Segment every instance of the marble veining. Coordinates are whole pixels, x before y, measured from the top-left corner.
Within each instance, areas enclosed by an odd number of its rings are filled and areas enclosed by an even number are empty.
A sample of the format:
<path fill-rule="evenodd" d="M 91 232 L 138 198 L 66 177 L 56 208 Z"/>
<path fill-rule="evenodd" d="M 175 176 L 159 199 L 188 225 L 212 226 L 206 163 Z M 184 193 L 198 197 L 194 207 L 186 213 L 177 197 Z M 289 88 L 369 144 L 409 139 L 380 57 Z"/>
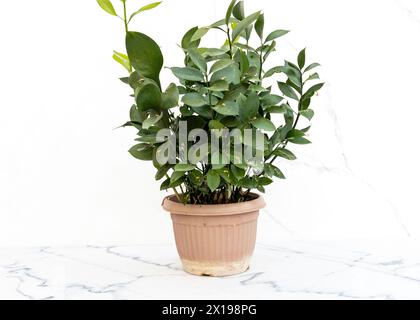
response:
<path fill-rule="evenodd" d="M 366 246 L 366 242 L 356 244 L 352 241 L 342 242 L 285 238 L 281 246 L 277 245 L 258 243 L 251 268 L 245 274 L 220 278 L 196 277 L 183 272 L 174 245 L 105 246 L 22 248 L 0 248 L 0 299 L 201 299 L 420 299 L 420 256 L 417 243 L 410 240 L 402 240 L 392 245 L 385 252 L 382 244 Z M 370 251 L 358 249 L 368 247 Z"/>

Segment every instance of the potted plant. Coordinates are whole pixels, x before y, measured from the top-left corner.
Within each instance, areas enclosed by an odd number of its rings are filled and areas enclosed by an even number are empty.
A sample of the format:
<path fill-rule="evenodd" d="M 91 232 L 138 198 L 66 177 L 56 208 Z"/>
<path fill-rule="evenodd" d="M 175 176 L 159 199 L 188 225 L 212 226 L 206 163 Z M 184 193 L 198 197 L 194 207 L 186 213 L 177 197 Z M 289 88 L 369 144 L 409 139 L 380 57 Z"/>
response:
<path fill-rule="evenodd" d="M 199 275 L 222 276 L 236 274 L 247 270 L 254 249 L 259 211 L 265 204 L 261 195 L 251 191 L 256 189 L 261 193 L 277 178 L 286 178 L 275 161 L 295 160 L 296 156 L 287 148 L 292 144 L 309 144 L 307 137 L 314 111 L 310 108 L 311 100 L 323 85 L 314 69 L 320 64 L 306 62 L 306 49 L 301 50 L 295 63 L 286 60 L 278 66 L 279 57 L 275 56 L 276 41 L 287 34 L 287 30 L 277 30 L 267 33 L 264 29 L 264 13 L 258 12 L 245 16 L 243 1 L 232 0 L 223 19 L 205 27 L 194 27 L 187 31 L 180 44 L 185 56 L 182 66 L 169 68 L 178 81 L 163 87 L 159 77 L 163 66 L 163 56 L 157 43 L 145 34 L 130 31 L 129 24 L 138 14 L 157 7 L 161 2 L 146 5 L 129 16 L 126 7 L 126 0 L 122 0 L 127 54 L 115 52 L 113 58 L 127 70 L 128 76 L 120 79 L 133 90 L 134 103 L 130 110 L 130 121 L 123 126 L 138 129 L 136 144 L 128 151 L 137 159 L 151 162 L 156 169 L 156 180 L 161 181 L 161 190 L 173 190 L 174 195 L 164 198 L 163 208 L 171 213 L 177 248 L 185 270 L 190 273 Z M 202 45 L 207 32 L 219 32 L 222 46 L 215 48 Z M 101 7 L 110 14 L 118 16 L 110 0 L 97 0 Z"/>

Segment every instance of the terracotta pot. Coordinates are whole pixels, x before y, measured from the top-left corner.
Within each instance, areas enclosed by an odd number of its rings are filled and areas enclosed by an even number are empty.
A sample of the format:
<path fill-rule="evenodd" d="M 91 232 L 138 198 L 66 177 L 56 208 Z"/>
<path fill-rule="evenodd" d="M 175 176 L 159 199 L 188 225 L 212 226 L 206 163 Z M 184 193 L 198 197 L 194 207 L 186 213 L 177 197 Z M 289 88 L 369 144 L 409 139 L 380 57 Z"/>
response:
<path fill-rule="evenodd" d="M 163 208 L 171 213 L 177 249 L 185 271 L 195 275 L 218 276 L 226 276 L 241 273 L 247 270 L 255 247 L 257 224 L 260 209 L 266 205 L 261 196 L 253 194 L 254 200 L 234 204 L 212 205 L 185 205 L 179 202 L 175 196 L 166 197 L 163 202 Z"/>

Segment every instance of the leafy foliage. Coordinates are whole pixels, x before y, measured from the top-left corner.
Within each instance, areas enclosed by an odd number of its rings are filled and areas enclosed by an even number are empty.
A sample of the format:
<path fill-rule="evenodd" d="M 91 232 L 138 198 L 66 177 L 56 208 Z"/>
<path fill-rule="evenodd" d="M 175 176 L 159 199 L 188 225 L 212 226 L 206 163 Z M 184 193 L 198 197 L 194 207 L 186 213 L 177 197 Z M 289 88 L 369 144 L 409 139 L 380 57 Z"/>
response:
<path fill-rule="evenodd" d="M 325 84 L 319 82 L 318 63 L 308 64 L 306 48 L 300 51 L 295 62 L 286 61 L 276 64 L 280 59 L 274 56 L 277 42 L 290 32 L 282 29 L 266 32 L 264 15 L 260 12 L 246 15 L 243 1 L 232 0 L 223 19 L 207 26 L 190 28 L 182 38 L 180 44 L 185 56 L 183 65 L 169 68 L 178 82 L 162 88 L 160 77 L 163 64 L 163 56 L 157 43 L 145 34 L 128 30 L 129 22 L 142 12 L 156 8 L 161 2 L 156 2 L 143 6 L 128 17 L 126 9 L 126 0 L 122 0 L 124 13 L 123 18 L 126 30 L 126 54 L 115 51 L 113 58 L 128 71 L 128 75 L 121 80 L 132 88 L 135 103 L 130 110 L 130 120 L 123 127 L 133 127 L 138 131 L 136 143 L 129 151 L 132 156 L 140 160 L 152 162 L 157 171 L 155 179 L 162 180 L 160 190 L 173 189 L 181 202 L 196 204 L 214 204 L 248 201 L 252 188 L 264 192 L 266 187 L 272 183 L 274 178 L 285 179 L 285 175 L 275 163 L 296 160 L 296 155 L 287 148 L 292 144 L 310 144 L 307 135 L 315 112 L 310 107 L 312 100 Z M 237 129 L 242 135 L 245 128 L 264 134 L 264 163 L 236 162 L 238 155 L 231 151 L 231 161 L 215 162 L 227 156 L 219 152 L 201 155 L 196 162 L 184 163 L 177 140 L 175 147 L 176 153 L 176 164 L 160 165 L 156 159 L 159 146 L 166 142 L 158 139 L 157 132 L 161 129 L 168 129 L 172 135 L 180 136 L 180 121 L 188 122 L 188 132 L 196 128 L 205 129 L 209 134 L 212 129 Z M 210 48 L 200 45 L 209 32 L 220 32 L 223 45 L 218 48 Z M 97 0 L 102 9 L 114 16 L 118 16 L 110 0 Z M 253 31 L 258 42 L 255 48 L 251 43 Z M 300 129 L 301 120 L 305 127 Z"/>

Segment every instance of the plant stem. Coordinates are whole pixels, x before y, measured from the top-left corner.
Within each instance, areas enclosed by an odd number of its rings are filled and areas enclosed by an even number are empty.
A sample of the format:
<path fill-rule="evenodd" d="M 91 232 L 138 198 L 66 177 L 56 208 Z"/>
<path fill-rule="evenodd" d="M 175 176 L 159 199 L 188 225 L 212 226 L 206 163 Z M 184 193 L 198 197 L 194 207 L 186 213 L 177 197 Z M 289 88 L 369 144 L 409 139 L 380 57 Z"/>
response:
<path fill-rule="evenodd" d="M 122 0 L 123 4 L 124 12 L 124 22 L 126 35 L 127 35 L 129 31 L 128 29 L 128 25 L 129 23 L 127 19 L 127 15 L 126 0 Z M 129 62 L 129 63 L 130 75 L 132 71 L 132 65 L 130 61 Z"/>
<path fill-rule="evenodd" d="M 260 65 L 259 75 L 260 85 L 262 85 L 262 79 L 263 63 L 263 59 L 262 54 L 263 56 L 263 44 L 261 40 L 261 48 L 259 57 Z"/>
<path fill-rule="evenodd" d="M 124 12 L 124 18 L 125 30 L 127 34 L 128 32 L 128 24 L 127 15 L 126 0 L 122 0 L 123 4 Z"/>
<path fill-rule="evenodd" d="M 178 200 L 179 202 L 180 200 L 180 202 L 185 204 L 183 197 L 181 197 L 181 196 L 178 192 L 174 186 L 173 188 L 171 188 L 174 192 Z M 169 175 L 167 174 L 165 175 L 167 179 L 170 179 Z"/>
<path fill-rule="evenodd" d="M 230 33 L 230 29 L 228 25 L 227 28 L 227 33 L 229 45 L 229 54 L 231 59 L 233 58 L 232 45 L 232 41 Z"/>

